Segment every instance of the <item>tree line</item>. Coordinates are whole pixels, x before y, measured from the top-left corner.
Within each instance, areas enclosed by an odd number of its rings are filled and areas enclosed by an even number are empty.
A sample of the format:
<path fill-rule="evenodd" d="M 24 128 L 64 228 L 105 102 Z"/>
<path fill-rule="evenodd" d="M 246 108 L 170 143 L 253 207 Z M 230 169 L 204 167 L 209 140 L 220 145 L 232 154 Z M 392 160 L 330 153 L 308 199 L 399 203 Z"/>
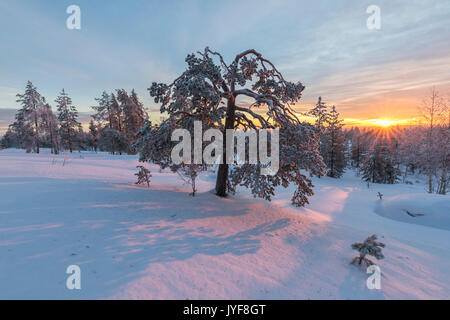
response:
<path fill-rule="evenodd" d="M 25 149 L 30 152 L 40 153 L 41 148 L 50 148 L 52 153 L 57 154 L 63 150 L 67 150 L 71 152 L 75 150 L 97 150 L 120 154 L 125 153 L 136 154 L 137 150 L 133 146 L 136 141 L 136 133 L 143 125 L 148 116 L 134 89 L 129 93 L 123 89 L 117 89 L 115 93 L 103 92 L 100 98 L 96 99 L 98 105 L 92 107 L 94 113 L 90 122 L 88 132 L 84 131 L 78 119 L 78 112 L 70 97 L 63 88 L 55 100 L 56 106 L 56 112 L 53 111 L 51 106 L 32 83 L 28 80 L 24 93 L 17 94 L 17 101 L 21 107 L 16 113 L 14 122 L 10 124 L 1 141 L 2 148 L 12 147 Z"/>
<path fill-rule="evenodd" d="M 417 124 L 407 126 L 397 127 L 381 130 L 357 128 L 352 128 L 346 131 L 347 149 L 347 158 L 351 167 L 357 169 L 363 180 L 369 183 L 385 183 L 392 184 L 398 182 L 411 184 L 413 175 L 418 173 L 426 177 L 426 192 L 446 195 L 448 191 L 449 181 L 448 171 L 450 164 L 450 110 L 448 102 L 433 88 L 429 96 L 423 100 L 422 104 L 418 109 L 420 117 Z"/>
<path fill-rule="evenodd" d="M 312 109 L 304 113 L 295 112 L 292 106 L 299 101 L 305 87 L 299 82 L 287 82 L 274 64 L 252 48 L 240 53 L 228 64 L 221 54 L 206 47 L 204 51 L 186 57 L 187 69 L 170 84 L 154 82 L 148 90 L 155 103 L 160 104 L 160 113 L 166 117 L 157 124 L 150 121 L 144 107 L 133 89 L 130 94 L 123 89 L 119 89 L 112 93 L 104 91 L 97 101 L 88 132 L 84 132 L 78 120 L 78 114 L 69 96 L 63 89 L 57 99 L 56 116 L 52 111 L 51 107 L 29 81 L 24 93 L 16 95 L 21 106 L 2 141 L 3 147 L 17 147 L 39 153 L 40 147 L 49 147 L 54 154 L 62 150 L 99 150 L 119 154 L 139 154 L 139 161 L 157 163 L 162 169 L 168 168 L 189 180 L 195 193 L 195 180 L 201 171 L 209 170 L 209 166 L 202 164 L 172 163 L 171 151 L 175 143 L 171 138 L 174 130 L 180 128 L 193 131 L 195 121 L 201 121 L 205 129 L 214 128 L 224 133 L 229 129 L 279 129 L 279 170 L 273 175 L 260 175 L 261 164 L 249 164 L 246 157 L 243 163 L 228 164 L 223 161 L 218 163 L 215 192 L 219 196 L 224 197 L 235 192 L 238 186 L 249 188 L 255 197 L 271 200 L 278 186 L 287 187 L 292 183 L 296 186 L 291 201 L 295 206 L 304 206 L 313 192 L 312 176 L 322 177 L 341 178 L 347 168 L 354 168 L 366 183 L 412 183 L 407 177 L 418 172 L 427 175 L 427 191 L 446 195 L 449 181 L 448 175 L 450 139 L 450 115 L 448 106 L 434 89 L 420 109 L 423 122 L 414 126 L 388 129 L 351 128 L 346 130 L 335 106 L 329 106 L 320 97 Z M 223 134 L 223 155 L 226 159 L 226 134 Z M 303 120 L 300 116 L 314 117 L 313 123 Z"/>
<path fill-rule="evenodd" d="M 449 99 L 444 98 L 433 88 L 429 94 L 418 108 L 418 116 L 417 123 L 406 126 L 398 126 L 386 128 L 373 128 L 355 127 L 344 129 L 343 122 L 334 106 L 328 107 L 320 97 L 314 108 L 305 114 L 315 118 L 315 125 L 318 130 L 320 154 L 327 168 L 326 176 L 340 179 L 346 168 L 353 168 L 366 184 L 374 183 L 393 184 L 399 182 L 412 184 L 412 175 L 419 174 L 426 177 L 426 189 L 427 193 L 447 194 L 450 181 L 448 173 L 450 162 L 450 116 Z"/>

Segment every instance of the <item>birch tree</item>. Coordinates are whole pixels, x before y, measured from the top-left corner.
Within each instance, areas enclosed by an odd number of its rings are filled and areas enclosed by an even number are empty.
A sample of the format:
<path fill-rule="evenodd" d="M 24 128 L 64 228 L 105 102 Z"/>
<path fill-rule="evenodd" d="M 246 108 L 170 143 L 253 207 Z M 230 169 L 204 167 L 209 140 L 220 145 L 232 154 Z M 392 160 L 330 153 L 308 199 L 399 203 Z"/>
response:
<path fill-rule="evenodd" d="M 428 193 L 433 193 L 433 175 L 435 174 L 438 164 L 436 155 L 438 146 L 436 142 L 436 126 L 438 123 L 438 119 L 442 116 L 443 110 L 443 101 L 434 87 L 433 87 L 428 96 L 423 101 L 419 111 L 424 122 L 424 126 L 426 129 L 426 135 L 424 136 L 423 143 L 422 154 L 423 164 L 426 168 L 428 179 Z"/>

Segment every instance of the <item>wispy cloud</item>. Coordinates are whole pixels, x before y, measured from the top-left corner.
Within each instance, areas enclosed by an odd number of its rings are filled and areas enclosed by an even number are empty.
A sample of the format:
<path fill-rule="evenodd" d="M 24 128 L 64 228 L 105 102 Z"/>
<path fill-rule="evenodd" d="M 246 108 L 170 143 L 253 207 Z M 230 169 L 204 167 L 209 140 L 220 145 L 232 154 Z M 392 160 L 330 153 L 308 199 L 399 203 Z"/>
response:
<path fill-rule="evenodd" d="M 111 91 L 117 88 L 136 89 L 148 108 L 158 110 L 145 89 L 154 81 L 168 82 L 185 69 L 184 56 L 207 45 L 222 52 L 227 60 L 231 60 L 236 53 L 249 48 L 255 48 L 276 63 L 288 79 L 303 82 L 307 87 L 300 109 L 313 104 L 319 95 L 336 106 L 346 117 L 371 119 L 392 111 L 392 117 L 406 117 L 416 99 L 426 88 L 435 85 L 445 89 L 450 83 L 450 19 L 450 2 L 435 0 L 426 1 L 414 0 L 408 2 L 379 0 L 382 22 L 380 30 L 368 30 L 366 26 L 366 9 L 373 1 L 319 1 L 315 2 L 294 0 L 276 1 L 172 1 L 164 3 L 157 1 L 137 1 L 105 3 L 82 0 L 78 2 L 82 12 L 82 30 L 70 31 L 65 28 L 67 2 L 50 3 L 25 1 L 0 3 L 0 29 L 2 33 L 0 69 L 0 107 L 14 107 L 17 88 L 22 88 L 28 79 L 32 80 L 51 103 L 61 88 L 66 88 L 81 111 L 88 111 L 94 100 L 103 90 Z"/>

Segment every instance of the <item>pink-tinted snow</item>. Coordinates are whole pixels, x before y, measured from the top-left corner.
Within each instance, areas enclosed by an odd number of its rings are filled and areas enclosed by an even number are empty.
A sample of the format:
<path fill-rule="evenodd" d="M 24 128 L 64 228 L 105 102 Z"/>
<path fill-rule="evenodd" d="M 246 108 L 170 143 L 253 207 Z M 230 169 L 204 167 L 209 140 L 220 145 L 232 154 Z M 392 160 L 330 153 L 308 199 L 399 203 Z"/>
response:
<path fill-rule="evenodd" d="M 0 298 L 127 299 L 415 299 L 450 298 L 450 231 L 396 220 L 377 214 L 378 200 L 376 195 L 379 190 L 388 197 L 423 192 L 423 185 L 373 185 L 370 189 L 349 171 L 339 180 L 323 177 L 315 180 L 315 194 L 311 199 L 311 204 L 304 208 L 291 207 L 290 200 L 293 190 L 281 188 L 272 202 L 255 199 L 244 189 L 229 198 L 218 198 L 211 191 L 214 185 L 214 173 L 201 175 L 197 197 L 189 196 L 190 189 L 174 173 L 160 172 L 156 166 L 147 164 L 153 175 L 150 188 L 134 185 L 137 156 L 118 156 L 85 152 L 54 156 L 45 151 L 41 154 L 27 154 L 20 150 L 1 150 L 0 155 Z M 375 232 L 387 246 L 383 251 L 386 259 L 377 262 L 382 272 L 381 290 L 369 290 L 366 286 L 367 275 L 364 270 L 349 264 L 356 253 L 349 246 L 354 242 L 359 242 Z M 73 264 L 79 265 L 82 272 L 82 290 L 66 289 L 66 268 Z"/>

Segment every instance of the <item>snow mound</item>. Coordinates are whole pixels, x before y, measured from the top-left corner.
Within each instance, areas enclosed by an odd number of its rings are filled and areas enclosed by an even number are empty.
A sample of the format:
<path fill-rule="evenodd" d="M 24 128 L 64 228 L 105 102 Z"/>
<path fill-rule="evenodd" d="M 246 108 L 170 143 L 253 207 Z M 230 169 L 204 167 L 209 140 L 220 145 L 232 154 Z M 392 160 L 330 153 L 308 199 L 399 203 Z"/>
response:
<path fill-rule="evenodd" d="M 375 211 L 381 216 L 395 220 L 437 228 L 439 229 L 450 230 L 450 196 L 447 196 L 432 194 L 410 193 L 408 194 L 403 194 L 388 198 L 379 201 Z"/>

